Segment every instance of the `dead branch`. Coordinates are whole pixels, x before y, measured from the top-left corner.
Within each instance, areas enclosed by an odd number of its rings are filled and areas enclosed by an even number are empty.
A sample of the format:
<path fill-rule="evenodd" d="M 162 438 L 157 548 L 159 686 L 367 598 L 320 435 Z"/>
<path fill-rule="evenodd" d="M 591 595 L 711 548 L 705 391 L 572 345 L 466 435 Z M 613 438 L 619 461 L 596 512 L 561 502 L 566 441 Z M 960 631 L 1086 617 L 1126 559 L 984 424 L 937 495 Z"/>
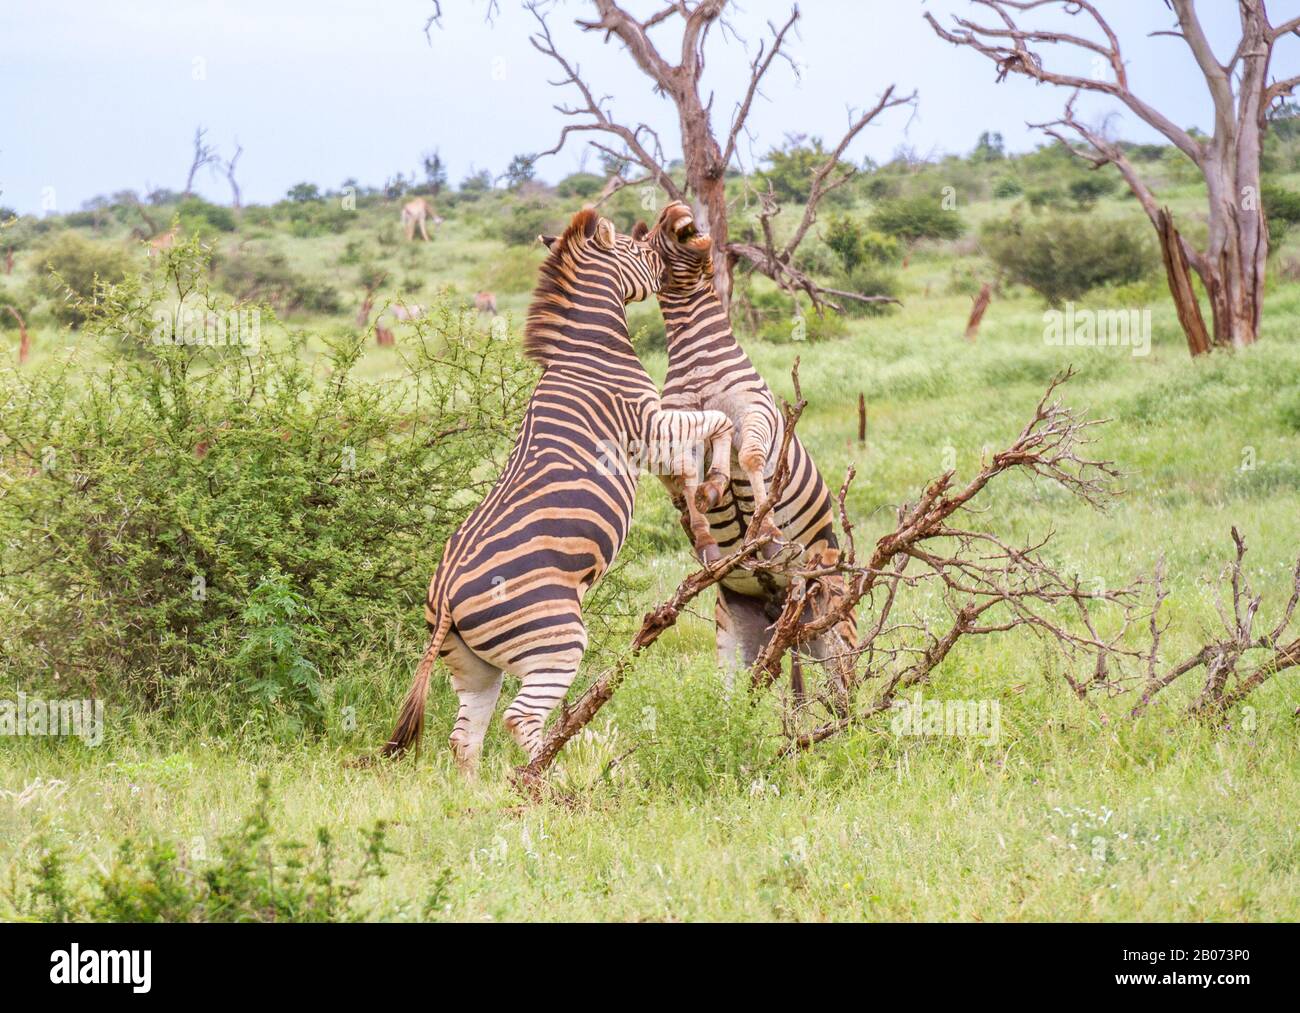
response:
<path fill-rule="evenodd" d="M 1133 717 L 1142 716 L 1157 695 L 1190 673 L 1203 670 L 1203 687 L 1188 709 L 1197 716 L 1220 716 L 1277 673 L 1300 665 L 1300 638 L 1286 640 L 1300 599 L 1300 560 L 1295 564 L 1292 592 L 1275 625 L 1261 633 L 1255 632 L 1262 598 L 1254 593 L 1243 565 L 1248 546 L 1236 527 L 1230 529 L 1235 552 L 1214 589 L 1216 606 L 1223 632 L 1178 663 L 1159 671 L 1159 653 L 1161 633 L 1156 617 L 1165 597 L 1161 587 L 1161 574 L 1157 574 L 1155 600 L 1150 627 L 1151 638 L 1146 667 L 1147 677 L 1140 699 L 1130 712 Z M 1230 593 L 1230 603 L 1223 599 L 1223 584 Z M 1251 669 L 1243 676 L 1238 669 L 1248 663 Z"/>
<path fill-rule="evenodd" d="M 206 166 L 212 166 L 219 165 L 221 160 L 218 151 L 204 140 L 207 132 L 205 128 L 197 127 L 195 133 L 193 141 L 193 155 L 183 193 L 186 197 L 193 195 L 193 186 L 195 177 L 200 170 Z"/>

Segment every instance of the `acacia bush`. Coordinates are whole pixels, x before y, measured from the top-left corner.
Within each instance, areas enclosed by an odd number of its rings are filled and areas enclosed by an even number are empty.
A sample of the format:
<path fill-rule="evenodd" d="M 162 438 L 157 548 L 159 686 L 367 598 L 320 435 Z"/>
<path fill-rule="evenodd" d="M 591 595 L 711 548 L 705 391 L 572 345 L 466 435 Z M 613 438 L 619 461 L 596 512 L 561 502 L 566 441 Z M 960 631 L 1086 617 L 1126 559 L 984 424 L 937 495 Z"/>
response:
<path fill-rule="evenodd" d="M 191 306 L 204 318 L 222 308 L 207 283 L 201 248 L 193 241 L 168 252 L 163 270 L 107 290 L 79 355 L 33 368 L 6 368 L 0 415 L 0 671 L 24 688 L 60 687 L 152 706 L 178 703 L 177 692 L 208 691 L 297 711 L 307 725 L 319 725 L 317 680 L 328 681 L 339 663 L 399 621 L 419 627 L 425 587 L 445 539 L 491 483 L 502 464 L 535 377 L 512 341 L 494 340 L 456 307 L 437 306 L 392 349 L 404 367 L 400 380 L 364 381 L 357 376 L 366 341 L 354 335 L 308 357 L 303 338 L 286 335 L 239 345 L 157 343 L 161 326 Z M 266 308 L 252 323 L 268 333 L 274 318 Z M 248 646 L 255 639 L 281 638 L 264 649 Z"/>
<path fill-rule="evenodd" d="M 872 212 L 869 218 L 870 227 L 878 232 L 907 244 L 923 239 L 956 239 L 965 232 L 964 222 L 955 210 L 946 209 L 937 195 L 923 194 L 913 197 L 882 201 Z"/>
<path fill-rule="evenodd" d="M 1081 214 L 1056 213 L 1030 219 L 1020 216 L 987 223 L 979 234 L 982 251 L 1014 281 L 1032 289 L 1054 306 L 1081 296 L 1102 285 L 1123 285 L 1141 281 L 1154 269 L 1157 259 L 1149 227 L 1132 220 L 1114 221 Z"/>
<path fill-rule="evenodd" d="M 338 291 L 324 282 L 314 280 L 294 270 L 283 253 L 259 246 L 251 246 L 223 259 L 217 272 L 221 286 L 238 300 L 264 302 L 281 315 L 299 312 L 340 313 L 343 307 Z"/>
<path fill-rule="evenodd" d="M 50 242 L 40 259 L 40 272 L 36 281 L 37 290 L 52 301 L 52 314 L 59 322 L 75 327 L 83 324 L 103 287 L 120 281 L 126 276 L 129 262 L 125 253 L 119 249 L 87 240 L 72 232 L 62 232 Z"/>

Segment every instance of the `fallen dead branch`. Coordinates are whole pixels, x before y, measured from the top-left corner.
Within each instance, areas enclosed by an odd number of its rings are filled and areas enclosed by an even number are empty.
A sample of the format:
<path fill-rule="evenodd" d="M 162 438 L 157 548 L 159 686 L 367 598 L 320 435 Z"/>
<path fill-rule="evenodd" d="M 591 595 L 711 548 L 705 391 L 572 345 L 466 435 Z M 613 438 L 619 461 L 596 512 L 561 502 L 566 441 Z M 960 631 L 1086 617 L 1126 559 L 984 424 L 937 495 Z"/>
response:
<path fill-rule="evenodd" d="M 991 484 L 1012 473 L 1055 485 L 1100 510 L 1115 496 L 1119 473 L 1113 463 L 1090 455 L 1091 430 L 1107 420 L 1090 420 L 1060 402 L 1058 389 L 1075 374 L 1071 368 L 1053 379 L 1026 426 L 1003 451 L 985 455 L 975 476 L 961 486 L 950 469 L 929 483 L 916 501 L 899 508 L 894 528 L 877 539 L 868 557 L 859 563 L 846 501 L 855 474 L 851 467 L 837 497 L 844 545 L 836 561 L 804 563 L 762 560 L 760 551 L 767 542 L 755 517 L 739 548 L 713 566 L 690 574 L 669 599 L 647 614 L 626 655 L 600 676 L 551 726 L 538 759 L 516 771 L 517 782 L 534 789 L 561 749 L 614 694 L 635 658 L 673 625 L 687 604 L 738 566 L 781 570 L 790 582 L 787 596 L 768 643 L 751 666 L 751 688 L 764 692 L 789 668 L 793 690 L 781 716 L 782 756 L 802 751 L 891 710 L 906 689 L 927 682 L 963 639 L 1021 630 L 1045 642 L 1064 663 L 1063 676 L 1075 698 L 1091 706 L 1096 695 L 1114 697 L 1141 691 L 1131 715 L 1138 718 L 1158 694 L 1192 672 L 1203 671 L 1205 682 L 1189 711 L 1200 717 L 1221 715 L 1279 672 L 1300 666 L 1300 638 L 1287 639 L 1300 598 L 1300 560 L 1295 568 L 1292 594 L 1272 627 L 1258 631 L 1261 597 L 1254 594 L 1242 566 L 1246 541 L 1233 529 L 1236 556 L 1223 573 L 1231 599 L 1216 598 L 1225 633 L 1169 668 L 1160 667 L 1161 608 L 1167 596 L 1163 565 L 1150 577 L 1112 588 L 1062 571 L 1045 553 L 1053 535 L 1020 545 L 967 522 L 977 516 L 972 502 Z M 808 690 L 799 660 L 801 646 L 856 612 L 860 622 L 858 643 L 848 650 L 853 674 L 846 684 Z M 796 404 L 785 406 L 787 442 L 804 408 L 795 365 Z M 776 503 L 789 478 L 780 468 L 769 501 Z"/>

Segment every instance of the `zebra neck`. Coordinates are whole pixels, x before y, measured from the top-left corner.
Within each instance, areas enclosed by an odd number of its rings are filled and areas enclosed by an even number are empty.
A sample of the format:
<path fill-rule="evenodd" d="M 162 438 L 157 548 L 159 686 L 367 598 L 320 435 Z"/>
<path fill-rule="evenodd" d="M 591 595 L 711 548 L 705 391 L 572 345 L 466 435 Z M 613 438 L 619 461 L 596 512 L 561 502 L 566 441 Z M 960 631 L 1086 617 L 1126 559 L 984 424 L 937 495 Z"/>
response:
<path fill-rule="evenodd" d="M 548 370 L 585 374 L 605 379 L 628 375 L 649 380 L 631 343 L 626 320 L 626 312 L 616 279 L 601 277 L 597 282 L 587 278 L 582 288 L 541 285 L 528 311 L 524 348 L 525 354 Z"/>
<path fill-rule="evenodd" d="M 724 359 L 732 371 L 738 367 L 752 369 L 752 364 L 735 338 L 728 318 L 711 284 L 687 293 L 660 293 L 659 298 L 665 321 L 669 374 L 671 379 L 706 362 L 720 363 Z"/>

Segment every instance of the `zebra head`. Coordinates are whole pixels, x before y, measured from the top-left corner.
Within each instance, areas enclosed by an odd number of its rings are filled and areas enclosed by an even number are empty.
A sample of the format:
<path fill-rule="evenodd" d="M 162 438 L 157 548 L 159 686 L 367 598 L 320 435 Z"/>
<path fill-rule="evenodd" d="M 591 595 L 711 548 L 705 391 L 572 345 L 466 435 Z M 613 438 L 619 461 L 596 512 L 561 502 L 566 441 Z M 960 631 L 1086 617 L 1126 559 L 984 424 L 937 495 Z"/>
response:
<path fill-rule="evenodd" d="M 665 269 L 662 291 L 688 292 L 704 285 L 712 284 L 712 244 L 710 236 L 698 231 L 693 210 L 683 202 L 673 201 L 662 210 L 653 228 L 647 228 L 644 223 L 638 223 L 632 234 L 633 238 L 643 240 L 664 261 Z"/>
<path fill-rule="evenodd" d="M 617 278 L 624 304 L 644 300 L 659 290 L 665 271 L 660 255 L 646 244 L 617 232 L 612 222 L 598 215 L 594 209 L 586 208 L 576 214 L 563 235 L 537 237 L 553 254 L 565 254 L 575 270 L 600 272 Z"/>

